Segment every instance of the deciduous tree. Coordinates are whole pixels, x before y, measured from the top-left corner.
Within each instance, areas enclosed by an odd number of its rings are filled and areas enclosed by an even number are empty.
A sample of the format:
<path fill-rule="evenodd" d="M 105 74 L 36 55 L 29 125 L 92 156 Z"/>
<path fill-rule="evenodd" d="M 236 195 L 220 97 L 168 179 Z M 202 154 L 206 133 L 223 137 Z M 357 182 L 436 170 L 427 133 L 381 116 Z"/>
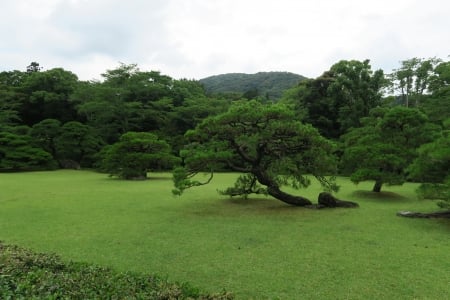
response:
<path fill-rule="evenodd" d="M 304 116 L 304 121 L 311 124 L 318 129 L 323 136 L 330 138 L 337 139 L 350 128 L 360 126 L 359 119 L 368 115 L 370 110 L 380 105 L 382 97 L 382 90 L 386 83 L 382 70 L 373 71 L 368 60 L 363 61 L 351 60 L 352 61 L 342 60 L 335 64 L 321 76 L 315 79 L 302 81 L 299 86 L 286 93 L 286 97 L 282 100 L 294 105 L 300 116 Z"/>
<path fill-rule="evenodd" d="M 411 58 L 401 62 L 400 68 L 396 69 L 388 76 L 391 81 L 391 87 L 395 94 L 399 94 L 401 99 L 401 103 L 407 107 L 412 106 L 418 107 L 424 95 L 433 84 L 434 70 L 437 64 L 439 64 L 442 60 L 435 58 L 424 59 L 420 58 Z"/>

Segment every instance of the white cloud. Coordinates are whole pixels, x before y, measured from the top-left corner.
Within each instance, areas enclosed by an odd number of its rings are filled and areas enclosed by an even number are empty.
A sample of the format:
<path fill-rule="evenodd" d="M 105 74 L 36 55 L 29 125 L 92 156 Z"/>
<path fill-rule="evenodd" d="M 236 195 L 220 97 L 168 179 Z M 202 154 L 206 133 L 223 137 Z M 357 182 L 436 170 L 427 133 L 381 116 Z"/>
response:
<path fill-rule="evenodd" d="M 89 0 L 7 0 L 0 11 L 0 33 L 3 39 L 0 49 L 0 69 L 24 69 L 32 61 L 37 61 L 47 68 L 62 66 L 76 73 L 83 79 L 97 78 L 107 69 L 114 68 L 119 62 L 136 63 L 143 69 L 155 69 L 174 77 L 200 78 L 211 75 L 229 72 L 251 72 L 277 70 L 290 71 L 315 78 L 340 59 L 371 59 L 374 68 L 382 68 L 387 71 L 398 66 L 398 61 L 414 57 L 448 57 L 450 46 L 448 36 L 450 4 L 443 0 L 430 0 L 426 2 L 411 0 L 386 1 L 324 0 L 309 1 L 299 0 L 258 1 L 254 0 Z"/>

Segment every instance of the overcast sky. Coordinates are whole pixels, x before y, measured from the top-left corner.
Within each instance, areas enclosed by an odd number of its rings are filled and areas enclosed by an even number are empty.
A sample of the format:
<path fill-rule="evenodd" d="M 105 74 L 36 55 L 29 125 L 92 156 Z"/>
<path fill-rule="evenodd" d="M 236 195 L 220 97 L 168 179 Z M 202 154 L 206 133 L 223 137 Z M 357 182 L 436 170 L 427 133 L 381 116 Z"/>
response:
<path fill-rule="evenodd" d="M 141 70 L 157 70 L 164 74 L 177 78 L 199 79 L 212 75 L 234 72 L 253 73 L 260 71 L 289 71 L 313 78 L 318 76 L 339 60 L 345 59 L 370 60 L 373 69 L 381 68 L 387 72 L 399 66 L 399 61 L 414 57 L 428 58 L 435 57 L 447 59 L 450 54 L 450 0 L 374 0 L 370 1 L 360 0 L 190 0 L 0 0 L 0 71 L 17 69 L 24 71 L 33 60 L 46 69 L 62 67 L 75 73 L 83 80 L 100 79 L 100 74 L 117 67 L 120 63 L 137 63 Z"/>

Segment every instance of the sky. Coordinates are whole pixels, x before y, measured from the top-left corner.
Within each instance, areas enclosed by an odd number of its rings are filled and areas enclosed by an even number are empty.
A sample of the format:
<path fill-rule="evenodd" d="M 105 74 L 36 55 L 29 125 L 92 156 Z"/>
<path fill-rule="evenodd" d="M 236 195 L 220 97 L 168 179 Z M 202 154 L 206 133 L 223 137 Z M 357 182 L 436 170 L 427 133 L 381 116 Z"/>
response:
<path fill-rule="evenodd" d="M 382 69 L 387 73 L 400 66 L 400 61 L 415 57 L 424 58 L 436 57 L 448 60 L 450 53 L 450 0 L 371 0 L 201 0 L 0 0 L 0 71 L 24 70 L 32 62 L 38 62 L 44 70 L 60 67 L 73 72 L 82 80 L 99 80 L 105 71 L 117 68 L 121 63 L 136 64 L 143 71 L 155 70 L 175 78 L 199 79 L 213 75 L 228 73 L 254 73 L 262 71 L 288 71 L 315 79 L 339 60 L 361 60 L 370 59 L 373 70 Z"/>

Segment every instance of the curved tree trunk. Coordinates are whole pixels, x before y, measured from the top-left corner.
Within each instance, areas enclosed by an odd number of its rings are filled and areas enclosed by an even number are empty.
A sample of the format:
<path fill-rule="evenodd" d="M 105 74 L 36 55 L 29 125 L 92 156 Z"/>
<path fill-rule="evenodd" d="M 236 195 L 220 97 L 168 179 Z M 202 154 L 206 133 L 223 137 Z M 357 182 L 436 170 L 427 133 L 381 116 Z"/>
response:
<path fill-rule="evenodd" d="M 350 208 L 359 207 L 358 203 L 350 201 L 342 200 L 338 199 L 335 197 L 330 193 L 326 192 L 323 192 L 319 194 L 318 199 L 318 203 L 323 207 L 339 207 Z"/>
<path fill-rule="evenodd" d="M 268 194 L 281 201 L 291 205 L 298 206 L 303 206 L 312 205 L 311 201 L 306 198 L 299 196 L 295 196 L 284 192 L 280 190 L 280 188 L 276 185 L 272 185 L 274 186 L 269 186 L 267 190 Z"/>
<path fill-rule="evenodd" d="M 270 177 L 266 172 L 262 171 L 258 168 L 256 168 L 251 172 L 257 179 L 260 184 L 267 186 L 267 190 L 268 194 L 281 201 L 291 205 L 298 206 L 303 206 L 312 205 L 311 201 L 306 198 L 300 196 L 296 196 L 286 193 L 282 191 L 277 183 L 273 181 Z"/>
<path fill-rule="evenodd" d="M 375 183 L 373 188 L 372 191 L 375 192 L 379 193 L 381 190 L 381 189 L 383 182 L 379 180 L 378 179 Z"/>
<path fill-rule="evenodd" d="M 319 204 L 313 204 L 310 200 L 306 198 L 301 196 L 297 196 L 286 193 L 282 191 L 277 183 L 267 174 L 259 169 L 254 169 L 252 173 L 257 179 L 260 184 L 267 186 L 267 193 L 277 199 L 288 204 L 295 206 L 301 206 L 310 208 L 341 207 L 345 207 L 349 208 L 354 207 L 360 207 L 357 203 L 349 201 L 340 200 L 336 198 L 327 192 L 323 192 L 319 194 L 318 200 Z"/>

